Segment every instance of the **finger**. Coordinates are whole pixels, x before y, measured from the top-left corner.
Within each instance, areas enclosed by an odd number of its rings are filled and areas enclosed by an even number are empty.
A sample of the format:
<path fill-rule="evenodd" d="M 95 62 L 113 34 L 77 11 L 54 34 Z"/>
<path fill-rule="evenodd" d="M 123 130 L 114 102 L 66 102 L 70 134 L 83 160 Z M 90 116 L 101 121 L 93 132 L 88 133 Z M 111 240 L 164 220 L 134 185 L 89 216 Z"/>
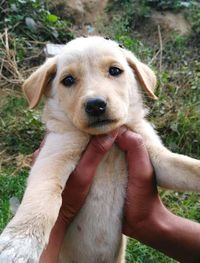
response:
<path fill-rule="evenodd" d="M 87 147 L 86 150 L 81 158 L 81 159 L 73 174 L 73 178 L 74 182 L 77 178 L 78 180 L 78 184 L 82 183 L 82 179 L 83 179 L 83 183 L 84 185 L 87 178 L 90 182 L 90 175 L 94 174 L 100 162 L 108 151 L 109 151 L 114 143 L 118 133 L 118 130 L 113 130 L 110 134 L 97 136 L 93 137 Z M 82 176 L 79 175 L 84 175 Z"/>
<path fill-rule="evenodd" d="M 119 132 L 116 141 L 120 148 L 127 153 L 126 157 L 128 162 L 129 176 L 129 183 L 137 185 L 137 187 L 144 187 L 149 186 L 149 182 L 154 183 L 153 172 L 153 168 L 149 157 L 148 152 L 144 144 L 144 142 L 141 136 L 131 131 L 127 130 L 123 131 L 125 132 L 120 133 L 120 130 Z"/>
<path fill-rule="evenodd" d="M 122 150 L 128 152 L 132 151 L 135 152 L 138 150 L 140 151 L 140 147 L 145 145 L 144 144 L 142 137 L 142 136 L 127 129 L 123 127 L 119 130 L 116 140 L 116 142 Z"/>

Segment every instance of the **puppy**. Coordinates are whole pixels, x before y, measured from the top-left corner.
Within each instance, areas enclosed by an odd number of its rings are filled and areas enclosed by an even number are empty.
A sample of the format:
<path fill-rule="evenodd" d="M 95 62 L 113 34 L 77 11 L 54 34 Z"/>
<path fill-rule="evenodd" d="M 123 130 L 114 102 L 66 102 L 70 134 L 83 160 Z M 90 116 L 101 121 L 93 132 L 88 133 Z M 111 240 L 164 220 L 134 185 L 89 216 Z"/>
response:
<path fill-rule="evenodd" d="M 152 127 L 145 118 L 145 109 L 142 101 L 141 88 L 150 96 L 155 99 L 154 91 L 156 84 L 156 77 L 150 68 L 141 62 L 129 51 L 122 48 L 113 41 L 94 36 L 96 37 L 79 38 L 70 42 L 65 46 L 60 54 L 48 60 L 24 82 L 23 89 L 31 109 L 36 107 L 43 95 L 46 99 L 43 117 L 48 134 L 45 144 L 31 170 L 23 200 L 15 216 L 5 229 L 0 238 L 0 263 L 37 263 L 42 252 L 48 241 L 50 232 L 56 220 L 61 204 L 61 194 L 70 174 L 76 166 L 82 153 L 90 139 L 91 135 L 107 133 L 120 126 L 125 125 L 142 136 L 147 148 L 156 173 L 158 185 L 170 189 L 200 191 L 200 161 L 171 152 L 162 145 L 161 141 Z M 115 144 L 104 158 L 97 170 L 92 187 L 85 203 L 67 231 L 59 262 L 66 263 L 76 262 L 81 263 L 124 263 L 124 252 L 125 244 L 122 237 L 121 230 L 122 212 L 127 181 L 127 171 L 124 155 Z M 77 228 L 81 225 L 83 229 L 81 235 Z"/>

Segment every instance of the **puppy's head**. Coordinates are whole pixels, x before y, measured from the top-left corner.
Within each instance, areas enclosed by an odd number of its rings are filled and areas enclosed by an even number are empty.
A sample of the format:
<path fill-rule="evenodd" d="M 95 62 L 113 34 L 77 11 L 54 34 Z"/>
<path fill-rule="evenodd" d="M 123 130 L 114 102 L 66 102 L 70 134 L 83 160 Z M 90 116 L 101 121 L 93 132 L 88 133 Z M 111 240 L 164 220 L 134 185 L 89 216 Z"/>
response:
<path fill-rule="evenodd" d="M 31 108 L 35 108 L 43 94 L 47 98 L 47 102 L 54 106 L 54 108 L 65 114 L 78 129 L 91 134 L 97 134 L 106 133 L 126 123 L 130 113 L 130 107 L 135 108 L 136 116 L 142 108 L 140 90 L 140 86 L 146 91 L 149 96 L 156 98 L 153 92 L 156 84 L 156 79 L 154 73 L 147 66 L 142 63 L 130 52 L 120 47 L 116 42 L 99 37 L 89 37 L 87 38 L 79 38 L 72 41 L 67 44 L 60 54 L 48 60 L 35 72 L 25 81 L 23 88 Z"/>

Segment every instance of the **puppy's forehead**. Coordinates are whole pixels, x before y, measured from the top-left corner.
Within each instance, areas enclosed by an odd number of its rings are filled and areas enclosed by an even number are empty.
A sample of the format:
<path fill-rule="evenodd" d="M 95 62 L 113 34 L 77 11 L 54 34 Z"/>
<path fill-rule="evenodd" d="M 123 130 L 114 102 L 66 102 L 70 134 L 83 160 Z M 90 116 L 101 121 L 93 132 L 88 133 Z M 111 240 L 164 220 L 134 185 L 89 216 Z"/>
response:
<path fill-rule="evenodd" d="M 103 37 L 99 37 L 93 36 L 95 37 L 90 37 L 86 38 L 82 37 L 71 41 L 63 48 L 62 52 L 59 56 L 59 62 L 62 64 L 74 63 L 79 62 L 83 62 L 89 60 L 93 61 L 104 56 L 107 56 L 122 60 L 123 56 L 119 46 L 117 43 L 111 40 L 104 39 Z"/>

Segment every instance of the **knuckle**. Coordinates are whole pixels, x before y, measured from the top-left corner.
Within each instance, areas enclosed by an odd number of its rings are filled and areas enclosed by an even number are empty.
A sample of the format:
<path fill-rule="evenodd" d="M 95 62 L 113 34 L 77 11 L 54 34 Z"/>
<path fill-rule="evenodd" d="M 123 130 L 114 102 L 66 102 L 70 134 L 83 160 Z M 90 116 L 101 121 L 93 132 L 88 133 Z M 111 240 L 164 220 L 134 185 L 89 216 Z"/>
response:
<path fill-rule="evenodd" d="M 109 150 L 111 145 L 112 145 L 112 141 L 110 137 L 103 138 L 99 137 L 95 137 L 92 141 L 92 145 L 95 152 L 99 154 L 104 154 Z"/>
<path fill-rule="evenodd" d="M 75 213 L 74 208 L 73 208 L 69 205 L 62 205 L 59 216 L 59 220 L 63 221 L 64 222 L 70 222 L 70 221 L 74 216 Z"/>
<path fill-rule="evenodd" d="M 136 146 L 137 147 L 144 145 L 144 141 L 142 136 L 141 135 L 136 133 L 132 133 L 131 136 L 131 141 L 132 145 Z"/>
<path fill-rule="evenodd" d="M 86 177 L 81 177 L 81 179 L 80 177 L 78 181 L 77 179 L 77 185 L 79 189 L 79 190 L 83 191 L 83 189 L 85 189 L 88 185 L 90 182 L 88 178 Z"/>
<path fill-rule="evenodd" d="M 140 134 L 136 134 L 135 136 L 137 144 L 138 143 L 139 144 L 143 144 L 144 142 L 143 138 Z"/>
<path fill-rule="evenodd" d="M 77 168 L 74 173 L 73 176 L 73 180 L 77 187 L 81 188 L 85 188 L 91 181 L 91 175 L 93 171 L 92 170 L 90 167 L 84 168 L 84 171 L 78 167 Z"/>

